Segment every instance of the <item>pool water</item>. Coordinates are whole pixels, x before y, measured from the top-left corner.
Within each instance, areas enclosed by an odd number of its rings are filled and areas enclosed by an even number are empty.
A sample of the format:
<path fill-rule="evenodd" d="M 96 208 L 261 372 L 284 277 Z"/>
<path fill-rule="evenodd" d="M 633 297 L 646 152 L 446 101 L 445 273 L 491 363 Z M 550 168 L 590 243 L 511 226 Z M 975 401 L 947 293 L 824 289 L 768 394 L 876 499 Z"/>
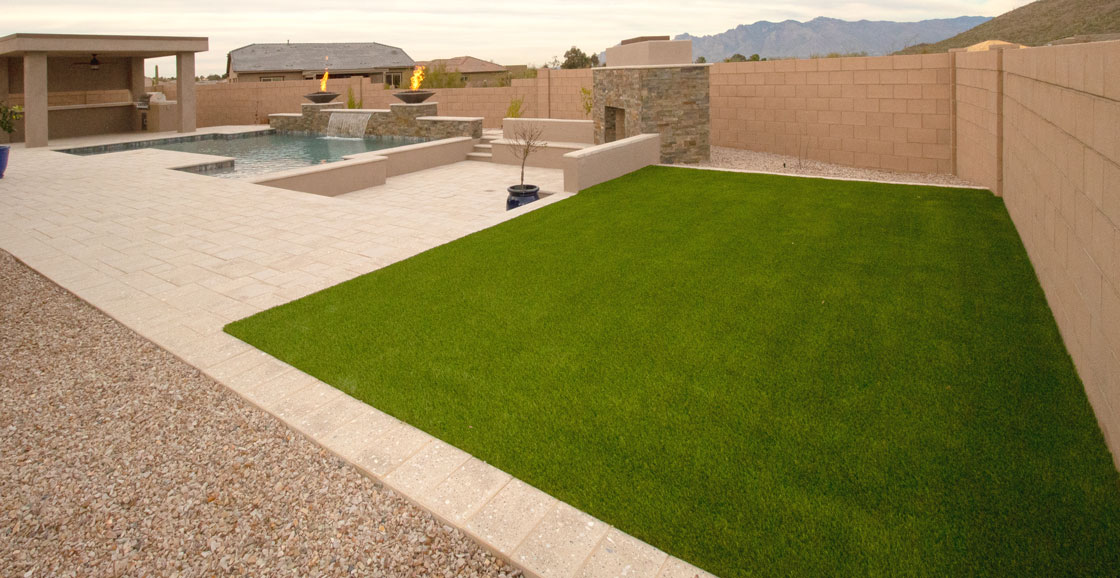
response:
<path fill-rule="evenodd" d="M 426 139 L 414 137 L 389 137 L 345 138 L 311 135 L 287 134 L 268 134 L 256 136 L 228 139 L 223 138 L 154 144 L 150 148 L 231 157 L 236 159 L 233 167 L 208 170 L 202 174 L 224 178 L 246 178 L 279 171 L 342 160 L 343 156 L 424 142 Z"/>

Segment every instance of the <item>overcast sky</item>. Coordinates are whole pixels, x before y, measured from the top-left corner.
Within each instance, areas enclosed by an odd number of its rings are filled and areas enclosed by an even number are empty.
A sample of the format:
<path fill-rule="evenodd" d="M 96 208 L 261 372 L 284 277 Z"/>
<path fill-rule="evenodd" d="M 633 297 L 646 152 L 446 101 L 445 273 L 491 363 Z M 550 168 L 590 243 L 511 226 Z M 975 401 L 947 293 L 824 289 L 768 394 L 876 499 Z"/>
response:
<path fill-rule="evenodd" d="M 574 45 L 589 53 L 599 52 L 625 38 L 644 35 L 713 34 L 756 21 L 809 20 L 820 15 L 848 20 L 885 20 L 906 21 L 963 16 L 995 16 L 1025 4 L 1030 0 L 868 0 L 861 2 L 822 0 L 789 0 L 771 5 L 740 0 L 667 1 L 663 0 L 487 0 L 469 2 L 445 0 L 1 0 L 0 36 L 16 32 L 208 36 L 210 52 L 198 55 L 198 74 L 223 73 L 228 51 L 250 43 L 290 42 L 377 42 L 400 47 L 416 60 L 469 55 L 504 64 L 542 64 Z M 148 74 L 159 64 L 163 77 L 174 73 L 172 58 L 147 60 Z"/>

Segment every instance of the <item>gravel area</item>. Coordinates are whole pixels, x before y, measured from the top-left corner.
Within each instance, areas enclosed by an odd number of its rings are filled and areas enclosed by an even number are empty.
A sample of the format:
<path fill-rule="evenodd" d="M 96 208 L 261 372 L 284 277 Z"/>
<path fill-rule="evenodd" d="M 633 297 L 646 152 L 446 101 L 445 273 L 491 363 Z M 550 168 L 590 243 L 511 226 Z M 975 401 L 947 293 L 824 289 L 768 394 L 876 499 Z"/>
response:
<path fill-rule="evenodd" d="M 903 173 L 891 171 L 850 167 L 806 159 L 799 161 L 797 157 L 732 148 L 711 146 L 710 162 L 688 165 L 683 165 L 747 171 L 757 171 L 798 175 L 892 182 L 961 186 L 975 186 L 974 184 L 949 174 L 935 174 Z"/>
<path fill-rule="evenodd" d="M 86 304 L 0 250 L 0 576 L 137 575 L 184 576 L 211 575 L 515 576 L 520 574 L 465 535 L 441 523 L 187 365 Z"/>

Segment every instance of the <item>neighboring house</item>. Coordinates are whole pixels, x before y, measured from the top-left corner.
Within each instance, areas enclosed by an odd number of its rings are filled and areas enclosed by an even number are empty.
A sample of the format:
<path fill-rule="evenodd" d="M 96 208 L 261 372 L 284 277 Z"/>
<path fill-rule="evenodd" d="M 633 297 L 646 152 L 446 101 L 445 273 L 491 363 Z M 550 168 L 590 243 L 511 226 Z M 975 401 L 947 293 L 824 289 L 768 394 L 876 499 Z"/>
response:
<path fill-rule="evenodd" d="M 325 69 L 329 69 L 331 78 L 365 77 L 375 84 L 389 84 L 397 88 L 409 78 L 416 62 L 400 48 L 376 43 L 283 43 L 279 44 L 253 44 L 233 50 L 227 55 L 227 72 L 231 82 L 260 82 L 322 78 Z"/>
<path fill-rule="evenodd" d="M 998 40 L 988 40 L 970 46 L 962 50 L 969 52 L 977 52 L 1008 48 L 1028 48 L 1024 45 Z"/>
<path fill-rule="evenodd" d="M 431 68 L 443 65 L 448 72 L 456 72 L 460 74 L 463 81 L 469 86 L 477 87 L 482 86 L 500 86 L 504 82 L 508 83 L 510 72 L 506 67 L 470 56 L 461 56 L 447 59 L 437 59 L 418 63 L 419 65 Z"/>

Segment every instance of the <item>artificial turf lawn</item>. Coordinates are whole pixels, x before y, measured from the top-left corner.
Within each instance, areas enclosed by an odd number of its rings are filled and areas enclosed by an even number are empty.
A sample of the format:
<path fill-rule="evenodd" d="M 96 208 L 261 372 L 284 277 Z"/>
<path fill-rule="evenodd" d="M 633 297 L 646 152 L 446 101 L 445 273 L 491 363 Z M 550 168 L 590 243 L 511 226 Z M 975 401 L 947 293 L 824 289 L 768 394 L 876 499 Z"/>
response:
<path fill-rule="evenodd" d="M 652 167 L 584 191 L 577 196 L 227 327 L 227 332 L 626 531 L 718 575 L 1106 575 L 1120 569 L 1120 480 L 1019 238 L 1001 200 L 986 191 L 848 182 Z"/>

